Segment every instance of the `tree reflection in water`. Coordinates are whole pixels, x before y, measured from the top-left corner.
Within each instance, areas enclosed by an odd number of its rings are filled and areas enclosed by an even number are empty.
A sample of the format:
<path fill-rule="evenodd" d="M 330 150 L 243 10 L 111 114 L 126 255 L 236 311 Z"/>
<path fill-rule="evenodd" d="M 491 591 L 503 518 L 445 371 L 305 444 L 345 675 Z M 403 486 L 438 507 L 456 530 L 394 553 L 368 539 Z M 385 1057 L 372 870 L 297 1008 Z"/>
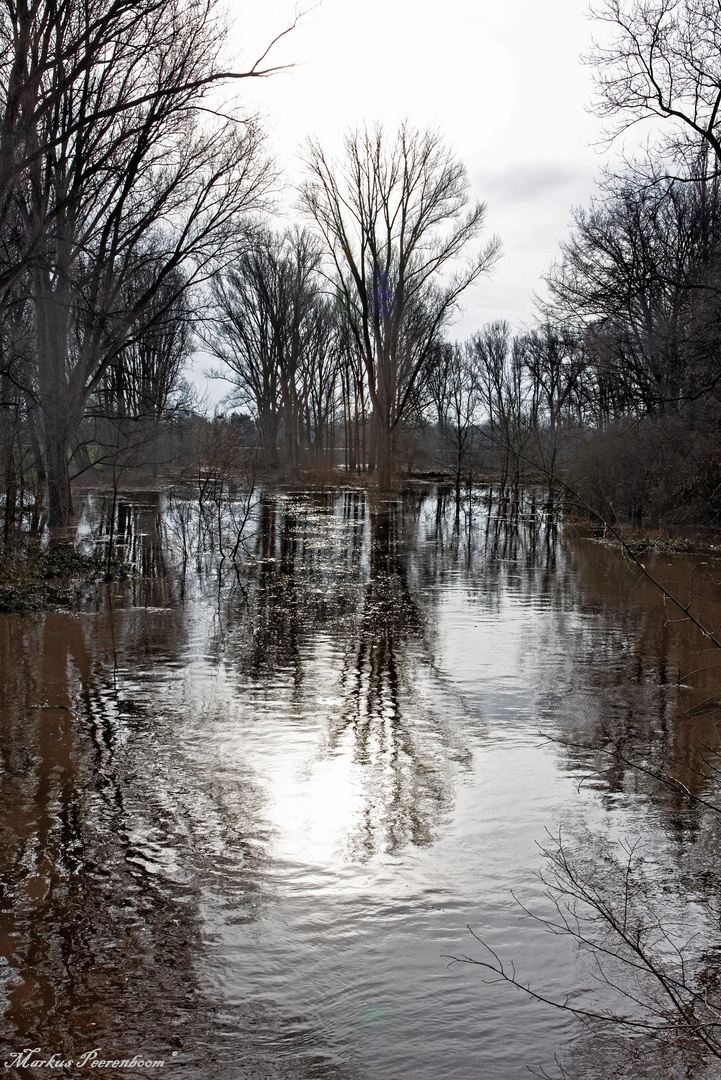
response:
<path fill-rule="evenodd" d="M 181 1023 L 193 1000 L 193 947 L 197 934 L 197 899 L 187 881 L 159 871 L 178 841 L 173 820 L 156 818 L 145 834 L 127 762 L 116 754 L 123 726 L 95 669 L 98 658 L 78 618 L 49 614 L 33 624 L 15 619 L 0 620 L 0 687 L 2 719 L 2 762 L 0 872 L 4 887 L 0 918 L 1 949 L 8 962 L 8 1006 L 3 1023 L 9 1046 L 42 1046 L 67 1057 L 98 1044 L 116 1045 L 119 1005 L 123 1018 L 125 1047 L 167 1052 L 182 1044 Z"/>
<path fill-rule="evenodd" d="M 188 642 L 185 610 L 127 606 L 84 615 L 48 614 L 36 619 L 0 618 L 0 953 L 6 962 L 0 971 L 3 1006 L 0 1030 L 7 1061 L 22 1048 L 40 1047 L 45 1055 L 76 1059 L 96 1046 L 106 1058 L 153 1058 L 182 1066 L 184 1077 L 236 1080 L 240 1059 L 251 1075 L 342 1078 L 352 1073 L 325 1051 L 323 1034 L 251 1001 L 238 1010 L 209 999 L 200 973 L 209 947 L 203 907 L 215 889 L 238 917 L 256 919 L 266 897 L 262 881 L 264 834 L 252 775 L 246 776 L 240 792 L 215 791 L 208 773 L 193 759 L 193 748 L 204 739 L 203 718 L 179 703 L 172 687 Z M 35 1070 L 10 1068 L 8 1076 L 35 1076 Z M 131 600 L 139 592 L 134 582 L 123 585 Z M 126 1075 L 155 1075 L 139 1068 Z"/>
<path fill-rule="evenodd" d="M 404 540 L 405 515 L 400 501 L 370 506 L 368 519 L 369 537 L 368 577 L 362 591 L 355 633 L 346 650 L 347 658 L 341 681 L 344 703 L 339 715 L 331 722 L 330 747 L 340 744 L 343 733 L 351 727 L 354 738 L 354 759 L 363 770 L 365 798 L 362 820 L 350 844 L 357 859 L 368 859 L 378 850 L 396 854 L 406 843 L 428 844 L 434 835 L 451 796 L 444 767 L 450 746 L 435 747 L 424 730 L 424 719 L 441 744 L 446 726 L 439 715 L 424 718 L 422 705 L 412 694 L 412 670 L 420 662 L 430 666 L 433 657 L 424 640 L 430 616 L 428 594 L 411 593 L 408 580 L 409 549 Z M 436 712 L 442 710 L 444 694 L 441 687 Z"/>
<path fill-rule="evenodd" d="M 440 489 L 381 500 L 361 491 L 259 494 L 233 560 L 234 543 L 206 545 L 210 523 L 190 501 L 149 495 L 115 504 L 114 543 L 136 570 L 82 613 L 0 620 L 0 877 L 4 883 L 0 919 L 7 1006 L 3 1022 L 8 1041 L 75 1053 L 94 1044 L 133 1050 L 186 1054 L 188 1077 L 238 1077 L 238 1057 L 265 1077 L 348 1077 L 353 1024 L 335 1016 L 335 1045 L 325 1031 L 341 969 L 332 968 L 329 996 L 315 1018 L 247 1000 L 242 983 L 229 1006 L 208 987 L 232 962 L 210 957 L 217 942 L 251 944 L 280 910 L 312 952 L 322 953 L 327 931 L 314 925 L 315 906 L 341 919 L 347 947 L 355 941 L 356 909 L 326 896 L 352 878 L 373 881 L 378 868 L 428 860 L 456 877 L 459 936 L 484 882 L 476 871 L 489 861 L 476 840 L 453 847 L 462 788 L 468 835 L 475 838 L 493 753 L 536 755 L 539 727 L 561 740 L 554 769 L 574 775 L 571 814 L 577 813 L 579 774 L 588 778 L 582 791 L 609 814 L 653 812 L 652 826 L 678 841 L 679 863 L 701 892 L 703 863 L 718 860 L 718 837 L 676 790 L 660 794 L 648 778 L 619 759 L 598 759 L 593 750 L 610 729 L 636 757 L 704 792 L 703 750 L 718 747 L 719 669 L 689 629 L 672 621 L 614 551 L 589 541 L 564 539 L 551 513 L 529 493 L 514 503 L 478 489 L 460 507 Z M 484 990 L 468 986 L 445 1015 L 450 1040 L 468 1040 L 458 1062 L 459 1076 L 477 1076 L 473 1024 Z M 106 505 L 95 497 L 84 522 L 83 543 L 104 550 L 110 531 Z M 687 589 L 714 573 L 687 559 L 665 566 L 659 555 L 657 573 Z M 382 905 L 367 918 L 369 931 L 400 951 Z M 533 810 L 484 805 L 495 830 Z M 258 954 L 283 967 L 289 943 L 280 940 Z M 412 1053 L 414 1038 L 395 1034 L 382 1053 Z M 523 829 L 541 837 L 546 820 L 532 819 Z M 695 835 L 696 862 L 683 855 L 690 835 Z M 432 943 L 434 959 L 457 945 Z M 710 585 L 701 596 L 714 619 Z M 241 515 L 228 512 L 227 537 Z M 409 1012 L 408 1032 L 422 1020 Z"/>
<path fill-rule="evenodd" d="M 464 706 L 446 678 L 434 668 L 431 625 L 434 593 L 409 582 L 410 567 L 416 560 L 421 497 L 387 502 L 370 499 L 361 491 L 322 493 L 261 500 L 251 552 L 253 563 L 241 590 L 230 591 L 224 617 L 218 621 L 214 650 L 240 678 L 240 691 L 246 709 L 277 713 L 287 711 L 290 723 L 304 722 L 310 730 L 321 729 L 318 753 L 328 760 L 347 756 L 356 802 L 344 845 L 347 857 L 363 862 L 379 851 L 397 853 L 406 843 L 427 844 L 436 833 L 451 796 L 451 772 L 469 757 L 453 728 L 453 718 Z"/>

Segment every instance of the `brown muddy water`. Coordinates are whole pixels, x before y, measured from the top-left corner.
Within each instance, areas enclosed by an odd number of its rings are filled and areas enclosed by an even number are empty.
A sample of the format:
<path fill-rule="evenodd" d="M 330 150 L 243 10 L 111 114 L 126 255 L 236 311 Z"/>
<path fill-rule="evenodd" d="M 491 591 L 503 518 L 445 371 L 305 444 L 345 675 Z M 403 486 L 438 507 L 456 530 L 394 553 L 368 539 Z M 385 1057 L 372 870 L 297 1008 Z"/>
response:
<path fill-rule="evenodd" d="M 540 992 L 557 996 L 589 983 L 574 946 L 524 917 L 511 892 L 532 909 L 544 911 L 539 844 L 561 827 L 571 836 L 643 839 L 666 887 L 700 864 L 717 864 L 716 835 L 698 807 L 633 770 L 564 741 L 603 747 L 610 731 L 652 768 L 669 770 L 699 793 L 709 788 L 703 763 L 718 747 L 721 671 L 715 651 L 617 552 L 596 541 L 568 537 L 530 497 L 516 514 L 479 491 L 461 513 L 435 490 L 384 502 L 355 491 L 262 495 L 252 509 L 233 563 L 228 556 L 238 536 L 226 518 L 224 539 L 184 501 L 149 495 L 120 501 L 114 536 L 138 574 L 70 613 L 0 618 L 0 991 L 5 1075 L 90 1076 L 93 1061 L 113 1077 L 408 1080 L 516 1080 L 531 1066 L 553 1067 L 554 1054 L 583 1072 L 599 1049 L 573 1019 L 490 980 L 482 968 L 450 963 L 449 956 L 483 956 L 469 925 Z M 716 627 L 721 620 L 721 565 L 703 556 L 656 555 L 647 563 Z M 87 551 L 108 543 L 107 500 L 91 495 L 79 528 Z M 55 1057 L 52 1066 L 25 1065 L 14 1055 L 37 1048 L 28 1061 Z"/>

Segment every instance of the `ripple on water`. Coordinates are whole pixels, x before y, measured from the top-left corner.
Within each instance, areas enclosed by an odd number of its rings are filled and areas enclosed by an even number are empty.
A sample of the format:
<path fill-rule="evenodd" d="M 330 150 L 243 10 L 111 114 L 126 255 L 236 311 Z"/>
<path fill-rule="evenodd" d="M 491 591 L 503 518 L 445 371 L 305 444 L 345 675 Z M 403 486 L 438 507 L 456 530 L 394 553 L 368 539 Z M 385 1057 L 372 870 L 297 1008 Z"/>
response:
<path fill-rule="evenodd" d="M 398 1079 L 505 1080 L 573 1045 L 568 1019 L 530 1002 L 512 988 L 487 984 L 483 969 L 450 960 L 487 955 L 467 925 L 544 991 L 562 994 L 580 977 L 572 948 L 525 919 L 510 890 L 535 910 L 545 910 L 538 844 L 564 824 L 666 835 L 662 811 L 649 812 L 644 793 L 538 733 L 593 741 L 608 721 L 625 722 L 653 749 L 673 726 L 678 695 L 687 714 L 717 693 L 711 683 L 656 693 L 666 670 L 693 670 L 696 645 L 668 628 L 657 638 L 655 597 L 615 581 L 611 554 L 565 544 L 551 522 L 476 514 L 471 532 L 458 531 L 452 510 L 425 494 L 379 506 L 361 492 L 269 497 L 248 533 L 241 585 L 233 570 L 173 578 L 165 606 L 114 606 L 81 616 L 49 615 L 33 620 L 0 620 L 1 847 L 0 982 L 9 1041 L 76 1049 L 92 1044 L 177 1052 L 178 1076 Z M 150 544 L 154 533 L 142 516 L 157 512 L 151 501 L 137 510 L 137 545 Z"/>

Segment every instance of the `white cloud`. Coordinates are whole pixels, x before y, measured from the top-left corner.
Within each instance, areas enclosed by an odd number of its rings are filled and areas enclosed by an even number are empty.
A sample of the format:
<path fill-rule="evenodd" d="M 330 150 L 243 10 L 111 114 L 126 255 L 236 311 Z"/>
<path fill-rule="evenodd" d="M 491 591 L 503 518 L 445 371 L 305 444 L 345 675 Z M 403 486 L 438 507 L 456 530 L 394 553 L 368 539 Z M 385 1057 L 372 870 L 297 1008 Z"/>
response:
<path fill-rule="evenodd" d="M 279 44 L 270 57 L 277 64 L 292 63 L 296 66 L 269 79 L 241 83 L 240 100 L 266 117 L 272 146 L 286 172 L 285 205 L 292 206 L 292 184 L 298 173 L 297 152 L 309 133 L 318 137 L 324 146 L 337 146 L 348 127 L 380 119 L 389 128 L 405 117 L 418 127 L 437 126 L 469 169 L 474 196 L 487 202 L 489 232 L 500 234 L 506 252 L 491 281 L 480 282 L 465 300 L 465 311 L 455 331 L 463 337 L 491 318 L 504 317 L 518 324 L 532 317 L 532 291 L 542 289 L 541 274 L 549 267 L 568 228 L 571 207 L 588 201 L 602 160 L 597 149 L 601 125 L 586 109 L 592 93 L 591 72 L 578 58 L 589 46 L 593 28 L 585 16 L 586 0 L 369 0 L 357 5 L 346 0 L 321 0 Z M 256 59 L 274 35 L 293 21 L 296 6 L 288 0 L 265 0 L 262 5 L 249 5 L 235 13 L 231 44 L 248 64 Z"/>

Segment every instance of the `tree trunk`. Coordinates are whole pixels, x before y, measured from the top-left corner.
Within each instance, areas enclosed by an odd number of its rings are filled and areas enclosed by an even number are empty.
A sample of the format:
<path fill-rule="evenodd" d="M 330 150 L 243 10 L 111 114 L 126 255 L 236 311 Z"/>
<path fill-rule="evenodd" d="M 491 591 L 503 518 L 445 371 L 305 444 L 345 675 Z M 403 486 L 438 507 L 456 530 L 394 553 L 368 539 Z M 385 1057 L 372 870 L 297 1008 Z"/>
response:
<path fill-rule="evenodd" d="M 354 471 L 358 472 L 361 471 L 360 430 L 359 399 L 358 391 L 354 394 L 355 402 L 355 412 L 353 428 L 353 444 L 354 466 Z"/>
<path fill-rule="evenodd" d="M 392 436 L 388 422 L 379 416 L 378 431 L 378 485 L 380 490 L 385 492 L 391 490 L 392 468 Z"/>
<path fill-rule="evenodd" d="M 278 459 L 277 443 L 278 433 L 278 426 L 277 419 L 265 410 L 259 415 L 258 424 L 262 453 L 265 467 L 273 470 L 277 469 Z"/>
<path fill-rule="evenodd" d="M 29 393 L 26 392 L 27 419 L 30 442 L 34 460 L 34 468 L 36 476 L 35 491 L 36 507 L 40 500 L 41 492 L 45 490 L 46 477 L 45 463 L 43 457 L 40 438 L 37 427 L 35 407 Z"/>
<path fill-rule="evenodd" d="M 44 431 L 44 444 L 50 528 L 65 528 L 70 524 L 73 513 L 69 469 L 69 453 L 72 437 L 81 418 L 85 402 L 81 393 L 72 387 L 67 372 L 67 356 L 69 297 L 59 284 L 54 288 L 47 270 L 38 270 L 34 278 L 34 302 L 38 350 L 38 376 L 39 402 Z M 81 400 L 73 400 L 79 395 Z"/>
<path fill-rule="evenodd" d="M 45 452 L 47 479 L 49 515 L 48 522 L 50 528 L 65 528 L 70 524 L 73 514 L 73 508 L 69 470 L 69 448 L 67 434 L 64 430 L 58 430 L 55 421 L 45 416 Z"/>
<path fill-rule="evenodd" d="M 361 396 L 361 421 L 362 425 L 361 432 L 360 456 L 361 470 L 366 474 L 368 470 L 368 441 L 367 418 L 365 403 L 365 399 Z"/>

